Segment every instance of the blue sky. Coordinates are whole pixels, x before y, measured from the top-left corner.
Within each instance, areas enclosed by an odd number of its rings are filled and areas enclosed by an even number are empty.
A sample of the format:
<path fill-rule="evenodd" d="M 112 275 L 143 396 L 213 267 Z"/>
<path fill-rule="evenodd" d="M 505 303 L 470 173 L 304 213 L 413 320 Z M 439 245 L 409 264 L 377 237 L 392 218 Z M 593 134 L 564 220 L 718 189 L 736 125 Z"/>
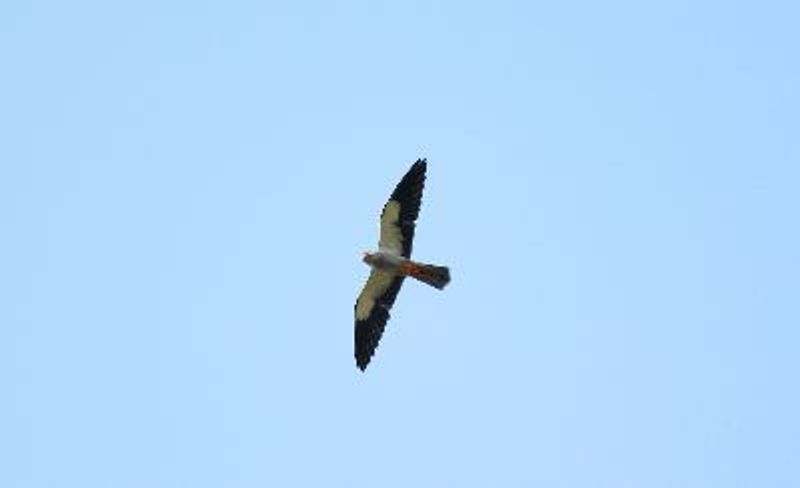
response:
<path fill-rule="evenodd" d="M 800 73 L 798 8 L 790 2 L 402 2 L 306 3 L 234 2 L 7 2 L 0 7 L 0 219 L 3 229 L 0 245 L 0 485 L 12 487 L 357 486 L 739 487 L 800 487 L 800 305 L 800 195 Z M 353 301 L 368 273 L 358 253 L 375 245 L 378 212 L 397 181 L 418 156 L 429 159 L 428 183 L 415 244 L 416 258 L 450 265 L 454 281 L 443 293 L 411 282 L 404 287 L 376 357 L 364 375 L 355 368 L 352 349 Z"/>

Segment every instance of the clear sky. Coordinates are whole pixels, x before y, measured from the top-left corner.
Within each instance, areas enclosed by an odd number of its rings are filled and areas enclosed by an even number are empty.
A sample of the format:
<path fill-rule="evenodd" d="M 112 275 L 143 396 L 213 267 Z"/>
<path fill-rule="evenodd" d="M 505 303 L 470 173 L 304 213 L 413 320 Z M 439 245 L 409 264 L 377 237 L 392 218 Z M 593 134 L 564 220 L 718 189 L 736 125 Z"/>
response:
<path fill-rule="evenodd" d="M 800 9 L 792 1 L 612 2 L 318 2 L 4 2 L 0 8 L 0 359 L 0 487 L 296 487 L 798 487 L 800 483 Z M 428 182 L 414 247 L 416 258 L 451 266 L 454 281 L 443 293 L 410 281 L 402 291 L 376 356 L 365 374 L 356 369 L 353 357 L 353 302 L 368 273 L 358 254 L 376 245 L 378 213 L 397 181 L 417 157 L 429 158 Z"/>

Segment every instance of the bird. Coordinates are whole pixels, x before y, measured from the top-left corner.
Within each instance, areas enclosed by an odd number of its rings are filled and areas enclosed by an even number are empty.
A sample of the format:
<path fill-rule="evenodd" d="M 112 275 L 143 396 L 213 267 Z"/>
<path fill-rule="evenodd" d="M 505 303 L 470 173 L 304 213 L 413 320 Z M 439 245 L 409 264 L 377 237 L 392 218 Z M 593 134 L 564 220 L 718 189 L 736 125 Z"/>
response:
<path fill-rule="evenodd" d="M 450 282 L 450 271 L 448 267 L 417 262 L 410 259 L 416 224 L 420 209 L 426 176 L 427 159 L 417 159 L 396 186 L 383 208 L 380 218 L 378 251 L 363 252 L 362 259 L 372 270 L 355 303 L 354 309 L 355 321 L 355 357 L 357 366 L 363 373 L 371 361 L 389 319 L 391 309 L 406 277 L 410 277 L 440 290 Z"/>

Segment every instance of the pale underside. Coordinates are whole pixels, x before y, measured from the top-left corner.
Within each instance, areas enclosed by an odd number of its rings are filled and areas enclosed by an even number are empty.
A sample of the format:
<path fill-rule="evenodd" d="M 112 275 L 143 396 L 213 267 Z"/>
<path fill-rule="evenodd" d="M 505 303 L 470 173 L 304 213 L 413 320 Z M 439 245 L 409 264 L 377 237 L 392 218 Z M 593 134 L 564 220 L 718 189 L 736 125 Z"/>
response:
<path fill-rule="evenodd" d="M 380 219 L 380 228 L 379 251 L 401 257 L 403 248 L 403 238 L 401 230 L 398 224 L 401 206 L 396 200 L 390 200 L 385 206 Z M 367 281 L 356 303 L 355 312 L 357 320 L 367 320 L 375 304 L 376 299 L 381 296 L 388 290 L 397 274 L 392 271 L 373 268 Z"/>
<path fill-rule="evenodd" d="M 379 249 L 384 252 L 390 253 L 398 256 L 402 255 L 403 247 L 403 238 L 400 226 L 398 224 L 401 207 L 400 203 L 394 200 L 390 200 L 385 206 L 381 216 L 380 229 Z"/>
<path fill-rule="evenodd" d="M 388 289 L 397 275 L 391 271 L 377 269 L 373 268 L 367 281 L 360 295 L 359 295 L 355 309 L 355 315 L 357 320 L 365 320 L 369 317 L 376 302 L 376 298 L 382 296 Z"/>

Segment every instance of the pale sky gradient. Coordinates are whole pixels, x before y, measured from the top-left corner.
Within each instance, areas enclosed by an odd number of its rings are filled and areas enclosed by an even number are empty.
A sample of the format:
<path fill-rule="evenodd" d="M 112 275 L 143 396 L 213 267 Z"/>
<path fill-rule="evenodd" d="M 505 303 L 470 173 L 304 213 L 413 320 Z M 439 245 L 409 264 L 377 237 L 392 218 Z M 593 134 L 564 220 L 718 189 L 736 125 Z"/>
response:
<path fill-rule="evenodd" d="M 0 487 L 588 487 L 629 488 L 796 487 L 800 485 L 800 14 L 797 2 L 340 2 L 28 2 L 0 5 L 0 216 Z M 353 360 L 353 302 L 368 273 L 358 253 L 376 245 L 379 210 L 407 167 L 418 157 L 429 158 L 428 183 L 415 242 L 415 258 L 451 265 L 454 282 L 443 292 L 407 282 L 373 363 L 363 375 Z"/>

